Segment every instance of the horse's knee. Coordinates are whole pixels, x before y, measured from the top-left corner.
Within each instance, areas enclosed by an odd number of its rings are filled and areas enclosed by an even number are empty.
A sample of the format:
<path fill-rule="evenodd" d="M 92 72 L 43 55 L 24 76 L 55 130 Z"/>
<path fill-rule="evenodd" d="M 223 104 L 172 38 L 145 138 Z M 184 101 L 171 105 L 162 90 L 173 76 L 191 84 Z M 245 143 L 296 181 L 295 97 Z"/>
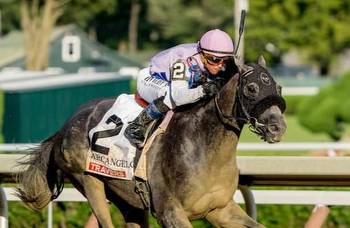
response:
<path fill-rule="evenodd" d="M 246 214 L 244 210 L 240 208 L 241 207 L 232 201 L 226 207 L 218 209 L 216 209 L 212 211 L 207 214 L 206 218 L 210 223 L 216 227 L 226 227 L 245 228 L 249 227 L 250 228 L 263 228 L 264 226 L 258 223 Z"/>
<path fill-rule="evenodd" d="M 165 206 L 162 211 L 158 211 L 156 212 L 158 221 L 162 226 L 163 227 L 169 227 L 174 228 L 172 227 L 192 228 L 192 226 L 185 212 L 182 207 L 178 207 L 168 202 L 164 202 Z"/>

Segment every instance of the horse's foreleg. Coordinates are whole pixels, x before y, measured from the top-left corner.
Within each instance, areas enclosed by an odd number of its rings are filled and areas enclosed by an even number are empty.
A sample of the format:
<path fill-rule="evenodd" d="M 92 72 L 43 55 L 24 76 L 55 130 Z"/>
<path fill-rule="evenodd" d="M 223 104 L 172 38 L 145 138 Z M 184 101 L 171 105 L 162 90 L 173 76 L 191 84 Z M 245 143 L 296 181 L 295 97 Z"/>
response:
<path fill-rule="evenodd" d="M 146 210 L 138 209 L 129 207 L 126 211 L 125 208 L 121 208 L 119 204 L 118 203 L 118 207 L 123 215 L 126 224 L 126 228 L 147 228 L 149 227 L 148 220 L 148 211 Z"/>
<path fill-rule="evenodd" d="M 153 195 L 153 204 L 155 209 L 156 215 L 158 222 L 163 226 L 161 227 L 171 228 L 175 228 L 179 227 L 184 228 L 193 228 L 182 206 L 178 201 L 177 199 L 171 196 L 165 192 L 153 190 L 152 197 Z"/>
<path fill-rule="evenodd" d="M 184 228 L 192 228 L 192 226 L 187 216 L 182 208 L 171 203 L 173 202 L 167 201 L 169 202 L 164 202 L 165 205 L 162 211 L 157 213 L 157 219 L 160 224 L 164 227 L 169 228 L 175 228 L 179 227 Z"/>
<path fill-rule="evenodd" d="M 83 179 L 84 185 L 85 196 L 86 196 L 95 215 L 96 216 L 99 223 L 103 228 L 112 228 L 114 227 L 112 221 L 108 204 L 106 200 L 105 190 L 103 182 L 95 177 L 90 175 L 85 175 Z"/>
<path fill-rule="evenodd" d="M 206 218 L 210 223 L 216 227 L 245 228 L 249 227 L 250 228 L 259 228 L 264 227 L 264 226 L 258 223 L 246 214 L 246 212 L 237 204 L 232 200 L 223 208 L 215 209 L 211 211 L 207 214 Z"/>
<path fill-rule="evenodd" d="M 107 194 L 109 199 L 117 205 L 125 220 L 126 226 L 124 227 L 129 228 L 147 228 L 149 227 L 148 220 L 148 210 L 146 210 L 134 207 L 128 203 L 128 202 L 123 199 L 119 198 L 113 191 L 111 193 L 110 189 L 107 189 Z"/>

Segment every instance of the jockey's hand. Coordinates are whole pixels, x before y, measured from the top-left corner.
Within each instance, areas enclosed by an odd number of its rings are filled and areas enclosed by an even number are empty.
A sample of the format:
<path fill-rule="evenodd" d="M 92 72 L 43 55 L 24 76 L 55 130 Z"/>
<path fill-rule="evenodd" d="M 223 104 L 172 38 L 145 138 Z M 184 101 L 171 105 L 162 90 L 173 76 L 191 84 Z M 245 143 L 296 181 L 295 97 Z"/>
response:
<path fill-rule="evenodd" d="M 216 81 L 211 81 L 207 82 L 203 84 L 202 83 L 203 90 L 207 98 L 208 97 L 212 97 L 218 93 L 220 89 L 220 87 Z"/>

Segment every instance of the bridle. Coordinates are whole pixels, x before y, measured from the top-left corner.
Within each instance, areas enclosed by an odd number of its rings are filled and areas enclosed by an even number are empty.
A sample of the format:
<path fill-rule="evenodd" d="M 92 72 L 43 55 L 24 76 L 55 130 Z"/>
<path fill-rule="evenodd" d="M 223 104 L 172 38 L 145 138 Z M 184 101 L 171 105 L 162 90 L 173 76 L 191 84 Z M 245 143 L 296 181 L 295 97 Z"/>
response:
<path fill-rule="evenodd" d="M 256 118 L 250 115 L 244 105 L 240 100 L 241 100 L 238 95 L 237 98 L 237 104 L 239 104 L 242 111 L 243 117 L 239 117 L 235 116 L 232 112 L 232 115 L 225 115 L 222 111 L 218 103 L 218 96 L 214 96 L 215 105 L 218 116 L 220 120 L 223 124 L 224 125 L 230 128 L 232 128 L 238 131 L 241 131 L 241 127 L 239 126 L 237 121 L 241 122 L 243 124 L 249 123 L 249 129 L 253 132 L 259 135 L 264 135 L 266 131 L 267 127 L 263 124 L 259 122 Z"/>
<path fill-rule="evenodd" d="M 259 122 L 257 118 L 251 115 L 248 111 L 247 104 L 244 104 L 243 94 L 244 78 L 255 70 L 252 68 L 246 71 L 242 74 L 239 75 L 238 84 L 236 94 L 236 102 L 235 107 L 239 108 L 237 113 L 232 112 L 232 115 L 227 115 L 223 113 L 218 103 L 219 96 L 217 95 L 214 97 L 215 105 L 217 112 L 219 118 L 222 123 L 226 126 L 240 132 L 242 127 L 237 123 L 241 123 L 241 126 L 245 124 L 249 123 L 249 130 L 258 135 L 264 137 L 267 132 L 267 126 L 264 124 Z M 260 104 L 256 104 L 256 106 Z M 254 110 L 254 106 L 252 110 Z"/>

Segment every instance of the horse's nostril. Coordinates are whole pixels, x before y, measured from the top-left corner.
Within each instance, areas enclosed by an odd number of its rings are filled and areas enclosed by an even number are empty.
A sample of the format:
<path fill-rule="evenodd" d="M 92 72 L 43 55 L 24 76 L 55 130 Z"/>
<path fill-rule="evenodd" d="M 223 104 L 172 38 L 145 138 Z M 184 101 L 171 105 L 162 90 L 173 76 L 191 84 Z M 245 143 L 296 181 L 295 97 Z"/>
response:
<path fill-rule="evenodd" d="M 274 125 L 269 125 L 268 128 L 271 133 L 279 132 L 280 129 L 279 128 L 277 125 L 273 124 Z"/>

